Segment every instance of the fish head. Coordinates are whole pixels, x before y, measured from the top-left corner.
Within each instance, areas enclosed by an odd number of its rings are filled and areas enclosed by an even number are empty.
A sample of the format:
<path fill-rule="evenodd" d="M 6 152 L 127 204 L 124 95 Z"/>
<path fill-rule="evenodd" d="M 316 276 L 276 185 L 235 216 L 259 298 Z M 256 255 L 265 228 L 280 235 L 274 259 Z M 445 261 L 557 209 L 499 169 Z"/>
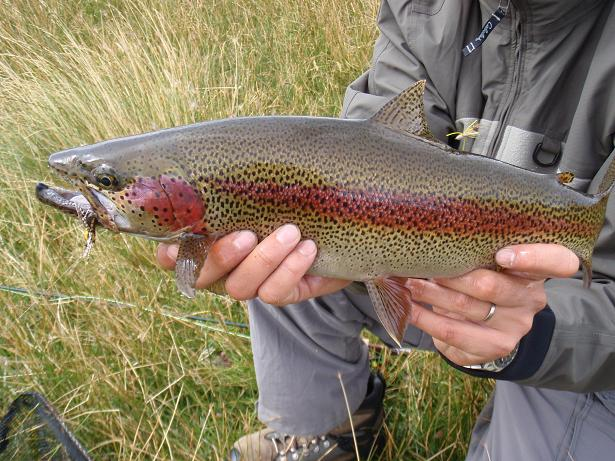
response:
<path fill-rule="evenodd" d="M 197 188 L 191 181 L 184 167 L 175 160 L 172 137 L 162 132 L 116 139 L 87 146 L 73 148 L 53 154 L 48 158 L 50 167 L 76 187 L 79 191 L 69 195 L 64 189 L 54 195 L 53 190 L 46 189 L 46 203 L 74 214 L 95 215 L 97 223 L 112 231 L 130 233 L 157 240 L 173 240 L 183 233 L 205 234 L 204 216 L 205 210 L 203 199 Z M 74 205 L 79 213 L 70 209 Z"/>

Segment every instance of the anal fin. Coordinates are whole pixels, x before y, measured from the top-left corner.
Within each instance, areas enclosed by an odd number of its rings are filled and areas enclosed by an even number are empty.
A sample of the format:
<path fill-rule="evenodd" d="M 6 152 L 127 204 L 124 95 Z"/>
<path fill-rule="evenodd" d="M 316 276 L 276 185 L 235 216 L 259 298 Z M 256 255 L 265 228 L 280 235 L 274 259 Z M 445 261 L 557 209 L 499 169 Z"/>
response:
<path fill-rule="evenodd" d="M 206 257 L 209 249 L 213 242 L 212 239 L 201 235 L 191 234 L 184 234 L 179 239 L 179 249 L 175 267 L 176 277 L 176 285 L 179 291 L 188 298 L 193 298 L 195 295 L 195 284 Z"/>
<path fill-rule="evenodd" d="M 406 279 L 400 278 L 392 277 L 390 278 L 378 278 L 365 283 L 376 313 L 383 326 L 387 332 L 400 348 L 407 322 L 411 309 L 411 292 L 405 285 Z"/>

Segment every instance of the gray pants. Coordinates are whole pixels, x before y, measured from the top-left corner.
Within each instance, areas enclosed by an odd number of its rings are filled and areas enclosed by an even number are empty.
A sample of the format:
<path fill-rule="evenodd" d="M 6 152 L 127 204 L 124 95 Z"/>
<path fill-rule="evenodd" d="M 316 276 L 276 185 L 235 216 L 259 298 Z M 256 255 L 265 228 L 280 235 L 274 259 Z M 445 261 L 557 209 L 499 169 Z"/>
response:
<path fill-rule="evenodd" d="M 260 420 L 275 430 L 300 435 L 323 434 L 349 418 L 340 380 L 343 384 L 351 413 L 357 409 L 365 396 L 367 381 L 370 372 L 367 347 L 360 338 L 361 329 L 367 328 L 385 341 L 391 343 L 375 316 L 368 297 L 363 291 L 351 288 L 331 295 L 280 308 L 270 306 L 257 299 L 248 303 L 254 359 L 259 392 L 258 411 Z M 615 459 L 615 401 L 609 400 L 608 395 L 582 394 L 523 386 L 498 380 L 495 392 L 478 419 L 469 448 L 467 460 L 537 460 L 596 461 Z M 405 345 L 425 349 L 433 349 L 431 338 L 415 328 L 408 328 L 404 340 Z"/>

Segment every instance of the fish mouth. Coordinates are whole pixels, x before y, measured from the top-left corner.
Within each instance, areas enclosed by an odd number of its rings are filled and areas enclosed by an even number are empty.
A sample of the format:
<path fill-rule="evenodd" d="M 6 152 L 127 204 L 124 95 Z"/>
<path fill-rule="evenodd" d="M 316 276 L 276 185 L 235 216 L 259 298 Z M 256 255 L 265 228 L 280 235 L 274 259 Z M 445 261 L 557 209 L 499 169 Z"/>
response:
<path fill-rule="evenodd" d="M 74 215 L 80 218 L 87 228 L 92 229 L 100 225 L 114 232 L 129 231 L 129 225 L 127 221 L 119 212 L 115 204 L 101 193 L 89 187 L 82 183 L 76 184 L 79 191 L 75 191 L 56 187 L 51 187 L 43 183 L 38 183 L 36 187 L 36 196 L 38 200 L 47 205 L 49 205 L 65 213 Z"/>
<path fill-rule="evenodd" d="M 82 194 L 77 192 L 61 188 L 53 188 L 43 183 L 38 183 L 36 187 L 36 198 L 43 203 L 58 209 L 66 213 L 78 216 L 82 213 L 92 212 L 92 207 Z"/>
<path fill-rule="evenodd" d="M 88 253 L 93 242 L 97 227 L 101 226 L 114 232 L 126 233 L 161 242 L 174 241 L 182 234 L 190 229 L 183 228 L 164 235 L 156 236 L 141 232 L 131 224 L 127 217 L 122 214 L 114 203 L 102 193 L 92 188 L 86 186 L 83 182 L 79 181 L 74 183 L 78 191 L 49 186 L 43 183 L 38 183 L 36 187 L 36 196 L 39 201 L 63 212 L 77 217 L 82 221 L 88 232 L 88 242 L 84 254 Z"/>

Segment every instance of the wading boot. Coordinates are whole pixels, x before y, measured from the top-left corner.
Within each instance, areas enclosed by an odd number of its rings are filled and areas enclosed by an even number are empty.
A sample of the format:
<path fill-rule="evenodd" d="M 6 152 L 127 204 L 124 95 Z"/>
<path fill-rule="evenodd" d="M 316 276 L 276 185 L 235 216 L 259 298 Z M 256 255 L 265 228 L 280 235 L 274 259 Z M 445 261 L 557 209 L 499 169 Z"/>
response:
<path fill-rule="evenodd" d="M 326 434 L 307 437 L 287 434 L 267 428 L 251 434 L 244 436 L 235 443 L 229 454 L 228 461 L 345 461 L 356 460 L 355 437 L 359 455 L 361 460 L 365 460 L 371 451 L 378 451 L 384 439 L 380 431 L 384 419 L 383 400 L 385 388 L 384 380 L 378 375 L 370 375 L 366 397 L 357 411 L 353 414 L 354 438 L 349 419 Z"/>

